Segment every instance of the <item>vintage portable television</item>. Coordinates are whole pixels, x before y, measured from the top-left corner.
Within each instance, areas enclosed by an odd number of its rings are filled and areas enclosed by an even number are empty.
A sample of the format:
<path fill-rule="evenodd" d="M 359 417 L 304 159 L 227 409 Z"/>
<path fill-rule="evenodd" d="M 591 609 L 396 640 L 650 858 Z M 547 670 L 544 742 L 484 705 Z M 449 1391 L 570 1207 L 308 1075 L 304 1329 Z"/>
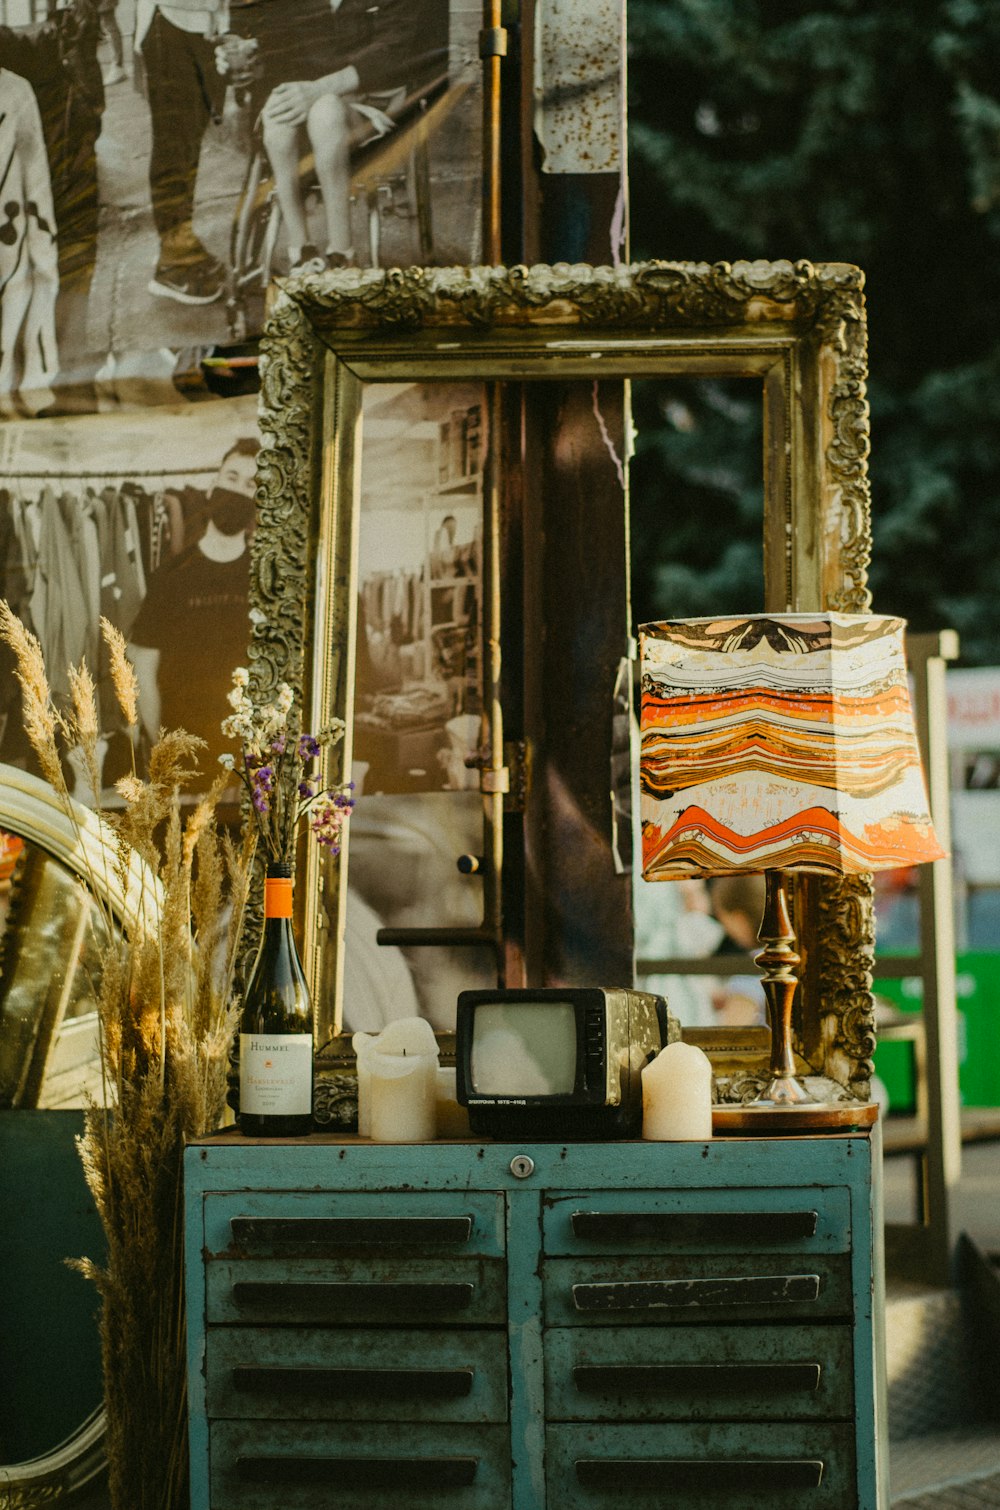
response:
<path fill-rule="evenodd" d="M 663 1045 L 680 1037 L 680 1027 L 661 996 L 622 988 L 560 988 L 464 991 L 458 997 L 456 1034 L 457 1100 L 467 1107 L 472 1133 L 500 1138 L 533 1138 L 553 1141 L 640 1136 L 642 1119 L 641 1070 Z"/>

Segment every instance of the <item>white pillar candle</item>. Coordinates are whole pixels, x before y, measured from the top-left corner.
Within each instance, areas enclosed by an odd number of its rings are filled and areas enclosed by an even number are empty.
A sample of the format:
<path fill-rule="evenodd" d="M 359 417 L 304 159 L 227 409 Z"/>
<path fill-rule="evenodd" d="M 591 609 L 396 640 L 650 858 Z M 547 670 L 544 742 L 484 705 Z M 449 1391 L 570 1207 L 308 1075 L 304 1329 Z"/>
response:
<path fill-rule="evenodd" d="M 358 1134 L 367 1138 L 370 1134 L 370 1055 L 376 1041 L 376 1036 L 358 1031 L 352 1038 L 352 1046 L 355 1054 L 358 1085 Z"/>
<path fill-rule="evenodd" d="M 436 1058 L 428 1055 L 386 1054 L 374 1049 L 370 1056 L 370 1112 L 369 1135 L 374 1142 L 422 1142 L 434 1140 L 436 1131 Z"/>
<path fill-rule="evenodd" d="M 425 1019 L 414 1015 L 392 1020 L 377 1037 L 376 1046 L 380 1052 L 395 1054 L 439 1056 L 439 1047 L 432 1025 Z"/>
<path fill-rule="evenodd" d="M 380 1142 L 407 1142 L 430 1141 L 435 1137 L 436 1113 L 436 1073 L 438 1068 L 439 1048 L 433 1028 L 426 1019 L 412 1016 L 393 1020 L 376 1036 L 359 1033 L 352 1040 L 357 1056 L 359 1087 L 359 1133 Z"/>
<path fill-rule="evenodd" d="M 709 1140 L 712 1135 L 712 1068 L 708 1056 L 696 1046 L 678 1041 L 665 1046 L 651 1063 L 644 1067 L 642 1073 L 643 1120 L 642 1137 L 649 1140 Z"/>

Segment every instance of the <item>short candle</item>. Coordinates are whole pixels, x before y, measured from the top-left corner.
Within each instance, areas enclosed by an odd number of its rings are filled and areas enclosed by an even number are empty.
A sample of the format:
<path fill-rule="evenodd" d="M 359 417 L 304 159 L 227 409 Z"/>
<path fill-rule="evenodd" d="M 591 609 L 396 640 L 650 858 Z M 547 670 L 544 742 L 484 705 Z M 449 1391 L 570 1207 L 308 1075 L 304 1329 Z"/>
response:
<path fill-rule="evenodd" d="M 425 1019 L 412 1017 L 394 1020 L 376 1037 L 359 1033 L 354 1035 L 353 1044 L 357 1056 L 359 1103 L 359 1134 L 380 1142 L 420 1142 L 434 1140 L 436 1129 L 436 1098 L 439 1049 L 433 1030 Z"/>
<path fill-rule="evenodd" d="M 643 1109 L 642 1136 L 648 1140 L 684 1140 L 705 1141 L 712 1137 L 712 1068 L 708 1056 L 696 1046 L 679 1041 L 665 1046 L 642 1071 L 642 1089 Z"/>

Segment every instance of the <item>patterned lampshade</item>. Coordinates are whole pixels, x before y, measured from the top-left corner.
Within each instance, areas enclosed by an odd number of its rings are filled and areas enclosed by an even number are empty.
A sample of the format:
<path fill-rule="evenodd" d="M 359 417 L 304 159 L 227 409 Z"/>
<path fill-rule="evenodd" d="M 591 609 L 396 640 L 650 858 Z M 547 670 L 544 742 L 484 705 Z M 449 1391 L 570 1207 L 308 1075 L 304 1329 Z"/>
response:
<path fill-rule="evenodd" d="M 641 626 L 641 800 L 644 878 L 649 881 L 772 869 L 799 869 L 823 872 L 866 872 L 932 861 L 944 855 L 932 828 L 910 704 L 903 647 L 903 619 L 827 612 L 664 621 Z"/>

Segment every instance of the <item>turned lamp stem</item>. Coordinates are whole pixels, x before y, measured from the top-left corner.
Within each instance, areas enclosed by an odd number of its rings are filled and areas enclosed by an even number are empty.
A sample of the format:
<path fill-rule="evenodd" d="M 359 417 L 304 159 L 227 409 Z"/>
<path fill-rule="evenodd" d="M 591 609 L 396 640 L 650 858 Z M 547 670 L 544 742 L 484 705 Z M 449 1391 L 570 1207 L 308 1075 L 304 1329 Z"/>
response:
<path fill-rule="evenodd" d="M 763 949 L 754 959 L 761 972 L 771 1031 L 770 1082 L 757 1100 L 757 1104 L 792 1105 L 814 1100 L 795 1077 L 791 1021 L 793 1000 L 798 981 L 795 971 L 801 959 L 792 946 L 795 941 L 786 892 L 786 871 L 773 869 L 765 871 L 766 891 L 763 915 L 758 937 Z"/>

